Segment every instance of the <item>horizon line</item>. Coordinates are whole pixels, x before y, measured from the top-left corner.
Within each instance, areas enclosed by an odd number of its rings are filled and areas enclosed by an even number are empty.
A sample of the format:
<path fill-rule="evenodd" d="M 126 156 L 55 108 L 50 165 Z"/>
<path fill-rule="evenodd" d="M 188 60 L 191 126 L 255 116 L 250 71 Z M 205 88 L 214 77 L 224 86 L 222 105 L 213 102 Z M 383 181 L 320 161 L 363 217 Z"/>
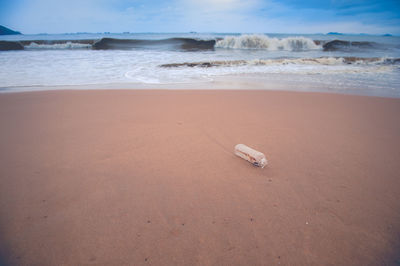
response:
<path fill-rule="evenodd" d="M 140 32 L 129 32 L 131 31 L 113 32 L 106 31 L 102 32 L 68 32 L 48 33 L 44 32 L 36 33 L 24 33 L 20 32 L 20 34 L 8 34 L 11 35 L 51 35 L 74 34 L 107 34 L 105 35 L 112 34 L 232 34 L 239 35 L 248 34 L 252 35 L 263 34 L 267 35 L 270 34 L 280 34 L 284 35 L 287 34 L 292 35 L 296 34 L 307 35 L 328 35 L 335 36 L 346 35 L 377 36 L 399 37 L 400 35 L 388 33 L 378 33 L 374 34 L 370 33 L 355 33 L 335 32 L 331 32 L 323 33 L 319 32 L 311 33 L 297 33 L 291 32 L 293 33 L 273 32 L 210 32 L 196 31 L 174 32 L 166 32 L 168 31 L 160 32 L 155 32 L 157 31 L 152 32 L 148 31 Z M 8 36 L 6 35 L 0 35 L 1 36 Z"/>

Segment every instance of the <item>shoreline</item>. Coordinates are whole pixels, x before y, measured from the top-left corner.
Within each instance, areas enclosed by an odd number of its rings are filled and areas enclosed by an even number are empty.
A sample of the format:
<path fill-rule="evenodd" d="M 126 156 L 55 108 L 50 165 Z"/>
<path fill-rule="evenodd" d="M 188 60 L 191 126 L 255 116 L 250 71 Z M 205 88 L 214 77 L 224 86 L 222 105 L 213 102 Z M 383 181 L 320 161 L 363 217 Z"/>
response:
<path fill-rule="evenodd" d="M 400 99 L 327 93 L 256 90 L 163 90 L 73 90 L 12 93 L 0 93 L 0 176 L 2 185 L 0 189 L 0 260 L 10 264 L 72 265 L 85 264 L 132 265 L 263 265 L 268 264 L 297 265 L 395 265 L 399 262 L 400 204 L 400 173 L 398 145 L 400 141 Z M 265 169 L 254 167 L 233 154 L 233 146 L 243 143 L 264 153 L 270 163 Z"/>
<path fill-rule="evenodd" d="M 344 88 L 340 89 L 327 88 L 323 84 L 304 82 L 300 84 L 293 82 L 276 81 L 269 83 L 261 75 L 249 75 L 217 77 L 210 81 L 204 80 L 205 81 L 160 84 L 130 83 L 116 83 L 96 84 L 74 85 L 25 86 L 8 87 L 0 88 L 0 95 L 5 94 L 21 93 L 63 91 L 154 91 L 245 91 L 261 91 L 282 92 L 305 93 L 317 93 L 341 95 L 358 96 L 399 99 L 400 94 L 394 91 L 366 90 L 358 88 Z"/>
<path fill-rule="evenodd" d="M 292 74 L 270 74 L 266 76 L 262 74 L 242 74 L 240 75 L 226 75 L 211 77 L 208 79 L 178 83 L 110 83 L 96 84 L 74 85 L 66 85 L 26 86 L 5 87 L 0 89 L 0 94 L 28 92 L 64 91 L 87 90 L 91 91 L 96 90 L 110 90 L 114 91 L 123 90 L 158 90 L 175 91 L 190 90 L 199 91 L 203 90 L 207 91 L 211 90 L 222 91 L 255 91 L 298 92 L 323 93 L 345 95 L 353 95 L 377 97 L 390 98 L 400 98 L 400 91 L 387 88 L 365 88 L 351 84 L 345 85 L 341 84 L 338 88 L 332 87 L 320 82 L 314 81 L 296 80 L 304 75 L 300 75 Z"/>

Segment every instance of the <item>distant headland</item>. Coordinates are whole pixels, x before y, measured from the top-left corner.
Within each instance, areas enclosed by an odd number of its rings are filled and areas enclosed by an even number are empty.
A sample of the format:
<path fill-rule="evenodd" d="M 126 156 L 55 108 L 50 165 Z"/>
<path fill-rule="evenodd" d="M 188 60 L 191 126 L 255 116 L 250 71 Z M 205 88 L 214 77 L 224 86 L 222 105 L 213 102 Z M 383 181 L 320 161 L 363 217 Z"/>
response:
<path fill-rule="evenodd" d="M 327 35 L 345 35 L 343 33 L 335 32 L 331 32 L 327 33 Z"/>
<path fill-rule="evenodd" d="M 20 35 L 21 33 L 17 31 L 14 31 L 6 27 L 0 25 L 0 35 Z"/>

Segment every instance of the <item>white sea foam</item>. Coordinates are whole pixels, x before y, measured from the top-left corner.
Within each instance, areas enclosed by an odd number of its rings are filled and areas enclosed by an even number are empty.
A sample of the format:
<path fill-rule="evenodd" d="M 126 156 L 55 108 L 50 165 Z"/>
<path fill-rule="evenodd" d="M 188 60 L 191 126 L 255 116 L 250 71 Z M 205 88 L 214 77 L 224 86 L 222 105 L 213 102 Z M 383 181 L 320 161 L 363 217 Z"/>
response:
<path fill-rule="evenodd" d="M 38 44 L 34 42 L 33 42 L 28 45 L 24 46 L 25 49 L 38 49 L 51 50 L 74 49 L 89 49 L 93 46 L 90 44 L 81 43 L 67 42 L 63 43 L 47 44 Z"/>
<path fill-rule="evenodd" d="M 217 41 L 215 47 L 218 48 L 243 49 L 263 49 L 271 51 L 283 50 L 290 51 L 301 51 L 322 49 L 322 47 L 315 44 L 313 40 L 308 38 L 302 37 L 289 37 L 280 39 L 276 38 L 271 38 L 267 36 L 263 35 L 242 35 L 240 36 L 229 36 Z"/>
<path fill-rule="evenodd" d="M 25 51 L 5 51 L 0 53 L 0 91 L 12 90 L 17 87 L 26 87 L 28 91 L 33 86 L 56 86 L 117 83 L 122 84 L 174 84 L 191 82 L 195 83 L 211 81 L 218 85 L 218 80 L 226 76 L 239 78 L 246 77 L 261 77 L 268 80 L 289 81 L 296 90 L 304 80 L 307 88 L 312 81 L 319 88 L 343 90 L 354 88 L 377 90 L 377 94 L 400 96 L 400 49 L 368 51 L 362 50 L 355 52 L 332 51 L 326 52 L 310 39 L 325 41 L 326 36 L 308 36 L 300 37 L 276 35 L 255 35 L 228 37 L 224 35 L 208 36 L 189 36 L 203 40 L 218 40 L 216 49 L 208 50 L 183 51 L 179 49 L 153 49 L 143 48 L 112 50 L 92 50 L 90 44 L 95 38 L 91 36 L 52 36 L 44 40 L 36 36 L 26 36 L 32 39 L 20 40 L 25 46 Z M 345 37 L 353 41 L 364 41 L 380 43 L 380 40 L 386 41 L 390 39 L 365 36 L 355 38 Z M 168 39 L 182 36 L 166 35 L 146 35 L 141 37 L 149 40 Z M 225 85 L 230 88 L 235 86 L 234 82 Z M 170 67 L 160 67 L 160 65 L 170 65 Z M 250 85 L 244 88 L 255 88 Z M 140 39 L 135 34 L 134 39 Z M 396 46 L 400 39 L 396 39 Z M 214 88 L 214 84 L 209 88 Z"/>
<path fill-rule="evenodd" d="M 230 60 L 208 61 L 177 63 L 168 64 L 160 65 L 160 67 L 168 68 L 191 67 L 199 67 L 203 68 L 218 67 L 232 67 L 249 65 L 250 66 L 264 66 L 273 65 L 277 66 L 292 65 L 313 65 L 332 66 L 339 65 L 348 66 L 351 68 L 353 67 L 349 65 L 360 66 L 384 66 L 382 65 L 390 66 L 396 68 L 399 60 L 395 58 L 368 58 L 346 57 L 320 57 L 318 58 L 297 58 L 275 59 L 262 59 L 240 60 Z"/>
<path fill-rule="evenodd" d="M 254 60 L 246 61 L 247 64 L 260 65 L 279 65 L 277 64 L 285 65 L 289 64 L 300 65 L 326 65 L 330 66 L 339 65 L 372 66 L 380 66 L 384 65 L 396 67 L 396 58 L 388 58 L 384 57 L 380 58 L 367 58 L 345 57 L 320 57 L 318 58 L 296 58 L 280 59 L 276 59 Z"/>

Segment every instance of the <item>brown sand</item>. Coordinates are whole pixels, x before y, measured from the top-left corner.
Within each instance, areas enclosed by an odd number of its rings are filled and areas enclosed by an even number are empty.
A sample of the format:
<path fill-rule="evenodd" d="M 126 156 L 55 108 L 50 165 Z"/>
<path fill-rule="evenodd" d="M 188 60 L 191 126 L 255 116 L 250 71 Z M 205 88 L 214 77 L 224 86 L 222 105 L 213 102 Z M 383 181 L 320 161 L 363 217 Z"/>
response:
<path fill-rule="evenodd" d="M 64 91 L 8 94 L 0 94 L 0 245 L 3 263 L 23 265 L 302 265 L 396 265 L 400 260 L 400 99 L 308 93 L 257 91 Z M 232 154 L 237 143 L 244 143 L 265 153 L 271 164 L 265 169 L 257 168 Z"/>

